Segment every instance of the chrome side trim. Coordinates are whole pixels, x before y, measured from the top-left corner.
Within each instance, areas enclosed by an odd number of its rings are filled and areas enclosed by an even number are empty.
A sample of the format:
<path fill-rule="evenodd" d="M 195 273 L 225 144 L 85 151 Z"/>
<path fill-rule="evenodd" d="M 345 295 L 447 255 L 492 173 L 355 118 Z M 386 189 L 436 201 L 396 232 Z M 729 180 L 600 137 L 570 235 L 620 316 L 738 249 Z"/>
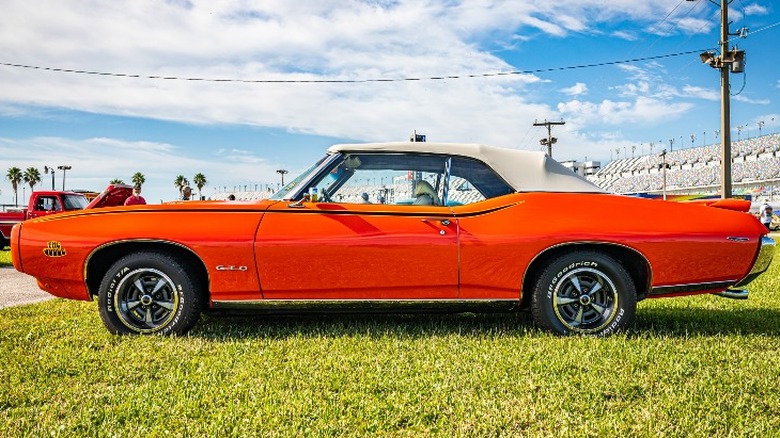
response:
<path fill-rule="evenodd" d="M 737 283 L 734 287 L 739 287 L 747 285 L 762 273 L 767 270 L 774 256 L 776 245 L 774 239 L 764 235 L 761 240 L 761 245 L 755 261 L 748 275 Z"/>
<path fill-rule="evenodd" d="M 650 291 L 649 296 L 664 295 L 669 294 L 694 292 L 718 289 L 725 289 L 733 285 L 737 282 L 737 278 L 732 280 L 716 281 L 712 282 L 692 283 L 671 285 L 657 286 Z"/>
<path fill-rule="evenodd" d="M 271 299 L 269 300 L 246 300 L 224 301 L 218 300 L 212 301 L 212 311 L 218 313 L 222 311 L 235 311 L 253 313 L 280 314 L 311 313 L 413 313 L 417 312 L 432 313 L 492 312 L 510 312 L 518 309 L 519 303 L 518 299 L 502 300 L 460 300 L 456 299 L 426 300 L 283 300 Z"/>

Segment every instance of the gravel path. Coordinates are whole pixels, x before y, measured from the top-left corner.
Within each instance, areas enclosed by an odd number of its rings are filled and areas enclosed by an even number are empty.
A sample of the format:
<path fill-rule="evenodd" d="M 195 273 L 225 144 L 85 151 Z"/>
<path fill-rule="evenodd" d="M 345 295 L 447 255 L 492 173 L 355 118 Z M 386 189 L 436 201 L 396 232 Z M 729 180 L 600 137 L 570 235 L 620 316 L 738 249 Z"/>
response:
<path fill-rule="evenodd" d="M 53 296 L 39 289 L 34 278 L 25 274 L 20 273 L 11 267 L 0 267 L 0 309 L 12 306 L 34 303 L 54 298 Z"/>

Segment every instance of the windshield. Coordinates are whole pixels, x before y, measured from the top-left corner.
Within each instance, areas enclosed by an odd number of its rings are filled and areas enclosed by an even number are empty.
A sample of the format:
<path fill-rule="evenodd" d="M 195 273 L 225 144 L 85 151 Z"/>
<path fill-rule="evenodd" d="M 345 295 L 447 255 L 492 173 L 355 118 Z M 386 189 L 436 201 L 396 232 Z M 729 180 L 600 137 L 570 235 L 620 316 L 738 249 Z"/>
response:
<path fill-rule="evenodd" d="M 294 179 L 289 182 L 272 196 L 268 199 L 277 200 L 281 200 L 290 198 L 290 193 L 303 182 L 314 176 L 322 165 L 325 160 L 333 156 L 331 155 L 326 155 L 326 156 L 317 161 L 317 162 Z"/>
<path fill-rule="evenodd" d="M 85 208 L 88 204 L 86 197 L 82 195 L 63 195 L 62 198 L 64 206 L 64 210 L 68 211 L 77 210 L 81 210 Z"/>

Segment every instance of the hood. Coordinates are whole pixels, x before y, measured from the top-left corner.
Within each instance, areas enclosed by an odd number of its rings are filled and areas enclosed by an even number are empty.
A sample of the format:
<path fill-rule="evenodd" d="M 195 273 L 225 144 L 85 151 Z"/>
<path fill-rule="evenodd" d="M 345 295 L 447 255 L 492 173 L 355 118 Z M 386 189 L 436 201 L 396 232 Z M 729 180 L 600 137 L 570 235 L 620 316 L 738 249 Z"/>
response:
<path fill-rule="evenodd" d="M 101 192 L 98 196 L 89 203 L 85 209 L 103 208 L 104 207 L 120 206 L 124 205 L 125 200 L 132 195 L 133 186 L 125 184 L 110 184 L 106 189 Z"/>

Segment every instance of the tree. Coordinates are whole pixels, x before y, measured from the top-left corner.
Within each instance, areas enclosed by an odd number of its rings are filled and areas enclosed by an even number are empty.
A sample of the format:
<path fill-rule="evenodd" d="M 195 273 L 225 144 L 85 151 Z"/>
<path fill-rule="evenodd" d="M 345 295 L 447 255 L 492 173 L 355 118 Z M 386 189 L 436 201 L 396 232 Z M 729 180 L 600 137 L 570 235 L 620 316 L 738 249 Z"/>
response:
<path fill-rule="evenodd" d="M 134 186 L 142 186 L 145 182 L 145 178 L 144 174 L 140 172 L 136 172 L 132 177 L 132 181 Z"/>
<path fill-rule="evenodd" d="M 41 175 L 38 169 L 34 167 L 28 167 L 23 174 L 23 178 L 25 183 L 29 184 L 32 193 L 35 185 L 41 182 Z"/>
<path fill-rule="evenodd" d="M 14 167 L 9 168 L 6 177 L 11 183 L 15 196 L 15 204 L 18 205 L 18 187 L 22 180 L 23 180 L 23 176 L 22 172 L 19 168 L 14 166 Z"/>
<path fill-rule="evenodd" d="M 202 199 L 201 192 L 202 188 L 207 184 L 207 180 L 205 176 L 201 173 L 198 173 L 194 176 L 193 181 L 194 183 L 198 189 L 199 200 L 200 199 Z"/>
<path fill-rule="evenodd" d="M 185 187 L 189 185 L 189 181 L 182 175 L 178 175 L 175 179 L 174 184 L 177 188 L 180 193 L 180 195 L 182 195 Z"/>
<path fill-rule="evenodd" d="M 109 184 L 115 184 L 113 185 L 120 184 L 124 184 L 124 181 L 121 179 L 117 178 L 110 180 Z"/>

